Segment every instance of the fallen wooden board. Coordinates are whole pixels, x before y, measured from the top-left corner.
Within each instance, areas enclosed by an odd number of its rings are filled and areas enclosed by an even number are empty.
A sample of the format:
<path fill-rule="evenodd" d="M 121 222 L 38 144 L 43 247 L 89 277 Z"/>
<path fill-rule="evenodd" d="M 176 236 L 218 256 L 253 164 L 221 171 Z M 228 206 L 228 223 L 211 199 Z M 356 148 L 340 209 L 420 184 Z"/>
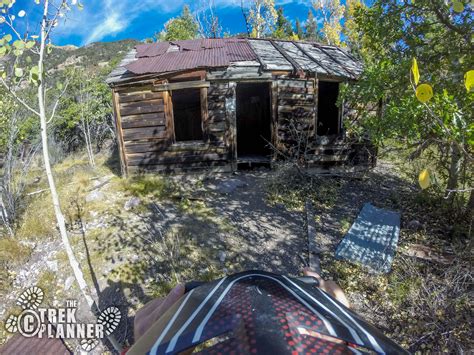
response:
<path fill-rule="evenodd" d="M 321 270 L 319 254 L 320 256 L 320 250 L 317 244 L 316 239 L 316 226 L 314 216 L 314 210 L 312 204 L 309 200 L 306 200 L 305 206 L 306 214 L 307 237 L 308 247 L 308 266 L 320 275 L 321 275 Z"/>
<path fill-rule="evenodd" d="M 451 254 L 443 254 L 427 246 L 418 244 L 409 244 L 405 250 L 405 248 L 401 248 L 400 252 L 405 255 L 418 258 L 425 260 L 437 262 L 443 264 L 449 264 L 453 262 L 455 258 L 455 256 Z"/>

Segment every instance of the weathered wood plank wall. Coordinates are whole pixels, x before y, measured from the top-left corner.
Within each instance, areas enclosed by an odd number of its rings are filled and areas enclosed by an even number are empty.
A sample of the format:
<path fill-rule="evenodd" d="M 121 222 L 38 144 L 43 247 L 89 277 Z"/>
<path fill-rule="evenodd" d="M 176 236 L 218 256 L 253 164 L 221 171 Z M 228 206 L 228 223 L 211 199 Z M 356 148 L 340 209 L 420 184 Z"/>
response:
<path fill-rule="evenodd" d="M 283 79 L 277 81 L 277 95 L 278 99 L 277 108 L 277 147 L 284 152 L 286 152 L 298 143 L 298 139 L 302 139 L 306 138 L 309 143 L 315 134 L 315 123 L 316 119 L 315 114 L 316 101 L 315 84 L 314 80 L 305 80 Z"/>
<path fill-rule="evenodd" d="M 226 118 L 225 105 L 225 98 L 228 93 L 228 84 L 212 83 L 209 88 L 203 87 L 197 89 L 201 90 L 202 115 L 203 127 L 206 139 L 201 142 L 174 142 L 174 131 L 172 103 L 172 91 L 158 91 L 151 85 L 137 86 L 115 91 L 114 96 L 117 121 L 117 128 L 120 132 L 121 159 L 127 173 L 146 171 L 176 172 L 193 170 L 203 168 L 225 171 L 230 171 L 228 142 L 226 142 L 226 133 L 228 125 Z"/>
<path fill-rule="evenodd" d="M 175 142 L 172 97 L 173 92 L 170 88 L 178 90 L 187 86 L 185 82 L 173 83 L 169 84 L 165 81 L 118 88 L 113 92 L 122 165 L 126 173 L 151 171 L 164 172 L 186 172 L 195 170 L 236 171 L 236 99 L 235 88 L 239 81 L 271 81 L 272 115 L 272 143 L 281 151 L 287 154 L 294 154 L 299 140 L 303 141 L 308 167 L 318 165 L 351 163 L 363 164 L 372 160 L 372 152 L 341 141 L 322 146 L 316 141 L 318 86 L 317 80 L 312 78 L 301 79 L 289 78 L 287 72 L 258 74 L 241 67 L 236 67 L 229 71 L 214 71 L 193 84 L 196 90 L 200 90 L 201 104 L 201 113 L 204 141 Z"/>

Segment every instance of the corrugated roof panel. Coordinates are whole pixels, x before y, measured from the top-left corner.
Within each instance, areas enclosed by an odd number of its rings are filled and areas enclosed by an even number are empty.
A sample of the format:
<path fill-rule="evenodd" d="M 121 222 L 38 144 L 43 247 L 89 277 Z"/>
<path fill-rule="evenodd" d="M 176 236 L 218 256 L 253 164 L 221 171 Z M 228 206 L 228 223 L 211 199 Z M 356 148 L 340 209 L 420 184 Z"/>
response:
<path fill-rule="evenodd" d="M 229 40 L 225 42 L 225 44 L 227 57 L 230 62 L 245 61 L 252 61 L 257 60 L 257 56 L 249 44 L 246 40 Z"/>
<path fill-rule="evenodd" d="M 136 53 L 137 58 L 148 57 L 152 57 L 160 55 L 166 53 L 170 45 L 168 42 L 157 42 L 159 43 L 144 44 L 140 44 L 135 47 L 137 54 Z"/>
<path fill-rule="evenodd" d="M 362 64 L 338 47 L 328 46 L 305 42 L 284 41 L 280 40 L 274 41 L 275 45 L 269 40 L 225 38 L 227 39 L 204 39 L 164 42 L 136 45 L 136 56 L 129 53 L 119 66 L 106 78 L 109 84 L 131 79 L 135 75 L 163 73 L 202 68 L 215 68 L 226 67 L 233 63 L 253 63 L 257 61 L 263 65 L 263 70 L 294 70 L 292 63 L 301 68 L 305 71 L 344 78 L 356 79 L 362 73 Z M 291 62 L 285 58 L 293 58 Z"/>
<path fill-rule="evenodd" d="M 203 39 L 201 44 L 203 48 L 221 48 L 225 47 L 226 41 L 225 39 Z"/>
<path fill-rule="evenodd" d="M 202 49 L 202 39 L 197 39 L 199 40 L 187 40 L 171 41 L 170 43 L 178 46 L 184 51 L 198 51 Z"/>
<path fill-rule="evenodd" d="M 228 66 L 229 62 L 226 57 L 224 48 L 216 48 L 212 49 L 207 49 L 199 51 L 190 51 L 171 52 L 163 54 L 164 55 L 148 58 L 140 58 L 134 62 L 127 65 L 126 68 L 130 71 L 136 74 L 160 73 L 197 68 L 210 67 L 217 67 Z"/>

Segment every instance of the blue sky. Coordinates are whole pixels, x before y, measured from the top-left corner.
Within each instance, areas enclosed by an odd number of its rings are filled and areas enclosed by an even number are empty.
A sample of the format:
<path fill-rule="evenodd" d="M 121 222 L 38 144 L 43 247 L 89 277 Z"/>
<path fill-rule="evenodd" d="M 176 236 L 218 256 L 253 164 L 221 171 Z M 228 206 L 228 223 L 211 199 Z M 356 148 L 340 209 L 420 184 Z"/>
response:
<path fill-rule="evenodd" d="M 81 0 L 85 8 L 81 11 L 75 8 L 63 19 L 55 32 L 53 39 L 54 43 L 58 45 L 72 44 L 79 46 L 98 41 L 112 41 L 121 39 L 132 38 L 140 40 L 151 36 L 162 29 L 165 22 L 169 19 L 179 15 L 184 4 L 189 4 L 192 10 L 201 0 L 192 1 L 186 0 Z M 240 7 L 241 0 L 214 0 L 217 10 L 217 14 L 225 32 L 233 33 L 245 32 L 245 26 Z M 282 6 L 286 15 L 293 20 L 299 18 L 302 22 L 306 19 L 308 11 L 312 3 L 308 0 L 291 1 L 287 0 L 275 0 L 276 6 Z M 17 25 L 26 26 L 26 22 L 34 23 L 40 16 L 39 12 L 40 8 L 33 0 L 17 0 L 10 12 L 17 15 L 20 10 L 25 10 L 29 15 L 17 20 Z M 2 23 L 0 32 L 6 32 L 6 26 Z"/>

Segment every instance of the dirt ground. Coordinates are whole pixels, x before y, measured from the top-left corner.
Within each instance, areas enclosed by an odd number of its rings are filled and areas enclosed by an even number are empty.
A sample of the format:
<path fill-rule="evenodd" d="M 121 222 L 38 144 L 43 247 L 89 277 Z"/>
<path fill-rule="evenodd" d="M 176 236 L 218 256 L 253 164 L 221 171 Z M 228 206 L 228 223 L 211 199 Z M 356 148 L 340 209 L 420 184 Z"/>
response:
<path fill-rule="evenodd" d="M 322 250 L 323 275 L 340 283 L 347 294 L 355 311 L 387 333 L 393 332 L 392 315 L 370 295 L 370 290 L 352 284 L 363 280 L 370 283 L 380 279 L 351 265 L 334 262 L 334 251 L 365 203 L 401 212 L 402 227 L 400 245 L 423 241 L 421 235 L 409 227 L 414 224 L 417 230 L 432 230 L 441 235 L 446 231 L 428 217 L 424 220 L 417 211 L 407 207 L 407 197 L 417 193 L 417 187 L 401 178 L 390 163 L 381 162 L 373 171 L 348 178 L 328 177 L 320 178 L 301 191 L 300 181 L 288 180 L 287 172 L 264 169 L 221 175 L 194 175 L 157 178 L 152 176 L 126 180 L 104 176 L 77 198 L 81 205 L 74 221 L 70 221 L 71 241 L 100 307 L 118 306 L 125 317 L 118 332 L 121 342 L 133 341 L 132 328 L 135 311 L 151 299 L 165 295 L 176 283 L 194 280 L 211 280 L 227 274 L 250 269 L 259 269 L 287 275 L 300 275 L 303 264 L 300 257 L 307 255 L 307 241 L 304 223 L 305 215 L 302 207 L 306 198 L 313 200 L 317 232 L 317 243 Z M 21 289 L 40 283 L 47 288 L 46 293 L 52 294 L 48 301 L 50 305 L 57 305 L 67 298 L 82 298 L 69 272 L 58 272 L 69 269 L 58 240 L 51 240 L 36 244 L 28 261 L 14 270 L 13 288 L 7 293 L 0 310 L 3 317 L 10 312 Z M 394 263 L 405 258 L 400 247 Z M 407 341 L 404 346 L 411 349 L 418 344 Z M 358 273 L 352 280 L 352 272 Z M 49 256 L 44 258 L 45 250 Z"/>

